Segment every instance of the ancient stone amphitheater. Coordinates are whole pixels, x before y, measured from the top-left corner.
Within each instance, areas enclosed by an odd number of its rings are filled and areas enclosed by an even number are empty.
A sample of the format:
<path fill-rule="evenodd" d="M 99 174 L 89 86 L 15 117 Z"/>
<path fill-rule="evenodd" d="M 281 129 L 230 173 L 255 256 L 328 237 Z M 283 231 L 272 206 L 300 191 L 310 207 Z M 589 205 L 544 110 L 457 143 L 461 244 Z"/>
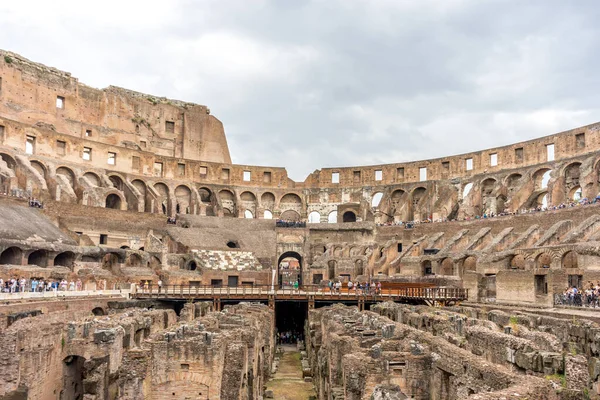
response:
<path fill-rule="evenodd" d="M 600 316 L 597 312 L 600 278 L 600 123 L 508 146 L 437 159 L 394 164 L 319 169 L 299 183 L 288 178 L 285 168 L 232 164 L 222 123 L 204 106 L 111 87 L 100 90 L 86 86 L 66 72 L 36 63 L 14 53 L 0 51 L 0 352 L 0 399 L 301 399 L 294 385 L 308 385 L 313 399 L 594 399 L 600 392 Z M 297 342 L 299 378 L 287 383 L 276 379 L 290 346 L 281 342 Z"/>

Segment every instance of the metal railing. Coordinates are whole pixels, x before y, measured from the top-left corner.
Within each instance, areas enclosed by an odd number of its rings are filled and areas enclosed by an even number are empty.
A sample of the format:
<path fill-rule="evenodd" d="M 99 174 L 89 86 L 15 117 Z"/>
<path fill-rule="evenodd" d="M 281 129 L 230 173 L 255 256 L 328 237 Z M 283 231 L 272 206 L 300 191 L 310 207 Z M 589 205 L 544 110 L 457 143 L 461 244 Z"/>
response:
<path fill-rule="evenodd" d="M 259 285 L 226 286 L 196 285 L 168 285 L 160 287 L 153 285 L 141 287 L 136 290 L 135 296 L 139 297 L 162 298 L 160 297 L 173 298 L 181 297 L 192 298 L 246 298 L 250 299 L 275 297 L 276 298 L 304 298 L 349 300 L 363 298 L 384 300 L 389 299 L 418 299 L 435 301 L 464 300 L 468 298 L 468 289 L 445 287 L 406 287 L 394 289 L 385 289 L 378 290 L 374 288 L 367 290 L 346 288 L 338 290 L 318 285 L 306 285 L 296 288 L 285 286 Z"/>

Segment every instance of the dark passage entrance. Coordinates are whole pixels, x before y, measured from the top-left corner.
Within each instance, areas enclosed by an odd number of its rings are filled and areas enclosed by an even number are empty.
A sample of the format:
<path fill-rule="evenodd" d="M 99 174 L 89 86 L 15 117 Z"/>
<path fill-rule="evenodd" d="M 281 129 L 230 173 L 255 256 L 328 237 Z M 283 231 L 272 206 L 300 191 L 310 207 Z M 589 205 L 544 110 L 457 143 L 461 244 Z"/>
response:
<path fill-rule="evenodd" d="M 84 366 L 85 358 L 78 356 L 67 356 L 63 362 L 63 389 L 60 394 L 60 400 L 79 400 L 83 399 L 84 391 L 83 385 L 84 375 Z"/>
<path fill-rule="evenodd" d="M 278 333 L 278 343 L 296 343 L 297 340 L 303 340 L 304 331 L 304 324 L 308 314 L 308 302 L 290 301 L 284 302 L 277 302 L 275 307 L 276 321 L 276 325 Z"/>

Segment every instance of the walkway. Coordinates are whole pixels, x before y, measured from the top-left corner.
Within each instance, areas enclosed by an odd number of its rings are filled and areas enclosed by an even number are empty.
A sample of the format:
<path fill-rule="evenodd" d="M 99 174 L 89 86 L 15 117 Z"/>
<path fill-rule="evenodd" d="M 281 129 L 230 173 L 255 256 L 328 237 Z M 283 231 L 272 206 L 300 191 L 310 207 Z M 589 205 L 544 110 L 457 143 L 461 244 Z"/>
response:
<path fill-rule="evenodd" d="M 307 400 L 312 396 L 316 396 L 312 383 L 304 381 L 302 377 L 302 369 L 300 360 L 301 356 L 295 345 L 281 345 L 284 352 L 279 364 L 279 368 L 274 376 L 267 384 L 267 390 L 273 390 L 273 399 L 282 400 Z"/>

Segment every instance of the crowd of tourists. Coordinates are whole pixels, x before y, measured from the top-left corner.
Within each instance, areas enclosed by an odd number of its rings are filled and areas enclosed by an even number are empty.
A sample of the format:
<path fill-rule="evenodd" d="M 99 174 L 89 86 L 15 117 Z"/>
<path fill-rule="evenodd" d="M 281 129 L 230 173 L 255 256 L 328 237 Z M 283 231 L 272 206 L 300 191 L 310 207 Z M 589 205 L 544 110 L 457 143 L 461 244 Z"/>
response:
<path fill-rule="evenodd" d="M 301 332 L 291 331 L 286 331 L 284 332 L 279 332 L 277 335 L 277 343 L 280 344 L 294 344 L 298 342 L 303 340 L 303 337 Z"/>
<path fill-rule="evenodd" d="M 276 226 L 278 227 L 291 228 L 305 228 L 306 226 L 306 222 L 302 221 L 295 221 L 283 220 L 279 219 L 277 220 L 276 221 Z"/>
<path fill-rule="evenodd" d="M 412 228 L 416 225 L 421 224 L 445 222 L 484 220 L 501 217 L 521 215 L 531 214 L 577 207 L 591 205 L 600 203 L 600 195 L 592 200 L 585 198 L 578 201 L 574 201 L 566 203 L 562 203 L 558 205 L 545 207 L 541 206 L 513 211 L 508 210 L 499 213 L 489 212 L 484 212 L 483 215 L 479 216 L 449 219 L 450 218 L 442 218 L 436 219 L 428 218 L 423 220 L 407 221 L 394 221 L 382 223 L 378 223 L 378 226 L 403 226 L 408 229 Z"/>
<path fill-rule="evenodd" d="M 594 284 L 590 282 L 586 289 L 578 288 L 575 286 L 566 288 L 563 293 L 556 296 L 555 301 L 555 305 L 562 305 L 586 307 L 596 308 L 600 307 L 600 282 Z"/>
<path fill-rule="evenodd" d="M 330 292 L 335 293 L 340 293 L 345 285 L 349 294 L 355 292 L 353 293 L 368 295 L 377 294 L 381 294 L 381 282 L 373 283 L 375 282 L 360 282 L 358 281 L 354 282 L 351 280 L 346 283 L 342 283 L 341 281 L 329 281 L 328 285 Z"/>
<path fill-rule="evenodd" d="M 0 277 L 0 291 L 3 293 L 14 293 L 37 292 L 60 291 L 81 291 L 83 285 L 81 279 L 67 281 L 66 279 L 59 280 L 36 278 L 27 279 L 23 277 L 18 278 L 14 277 L 4 279 Z"/>

